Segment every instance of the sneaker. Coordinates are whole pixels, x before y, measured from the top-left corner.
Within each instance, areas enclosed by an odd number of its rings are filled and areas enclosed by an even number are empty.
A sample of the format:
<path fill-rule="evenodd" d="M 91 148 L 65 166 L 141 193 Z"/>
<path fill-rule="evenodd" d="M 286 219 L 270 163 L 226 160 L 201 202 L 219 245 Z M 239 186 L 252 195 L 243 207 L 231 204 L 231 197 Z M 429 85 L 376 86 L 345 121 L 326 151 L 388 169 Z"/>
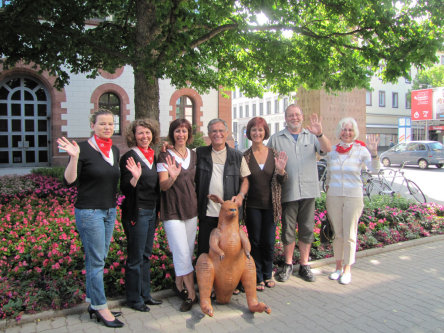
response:
<path fill-rule="evenodd" d="M 351 281 L 351 273 L 345 273 L 341 275 L 339 279 L 339 283 L 345 285 L 349 284 Z"/>
<path fill-rule="evenodd" d="M 342 270 L 337 270 L 335 271 L 329 275 L 329 279 L 332 280 L 338 280 L 340 277 L 342 273 Z"/>
<path fill-rule="evenodd" d="M 281 271 L 277 274 L 276 280 L 282 282 L 284 282 L 288 280 L 292 274 L 293 270 L 293 265 L 291 264 L 284 264 Z"/>
<path fill-rule="evenodd" d="M 309 265 L 300 265 L 299 272 L 300 277 L 303 279 L 308 282 L 314 282 L 315 280 L 315 278 L 313 274 Z"/>

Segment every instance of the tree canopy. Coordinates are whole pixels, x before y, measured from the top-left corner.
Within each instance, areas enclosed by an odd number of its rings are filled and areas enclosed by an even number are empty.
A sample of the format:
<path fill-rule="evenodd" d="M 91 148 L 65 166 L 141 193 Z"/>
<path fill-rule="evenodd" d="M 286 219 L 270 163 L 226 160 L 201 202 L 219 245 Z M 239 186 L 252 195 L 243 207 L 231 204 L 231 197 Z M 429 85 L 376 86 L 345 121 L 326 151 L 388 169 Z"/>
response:
<path fill-rule="evenodd" d="M 368 87 L 370 77 L 377 71 L 385 81 L 393 81 L 402 76 L 408 77 L 412 64 L 420 67 L 435 62 L 437 49 L 443 46 L 443 12 L 441 0 L 374 1 L 369 0 L 109 0 L 10 0 L 0 10 L 0 52 L 3 56 L 3 64 L 6 69 L 20 61 L 37 64 L 58 78 L 57 85 L 69 83 L 69 73 L 85 72 L 94 77 L 100 68 L 111 72 L 127 63 L 134 68 L 136 117 L 147 116 L 158 119 L 159 105 L 158 79 L 169 78 L 177 88 L 191 86 L 201 92 L 220 87 L 231 89 L 237 86 L 248 96 L 257 96 L 268 90 L 285 94 L 303 87 L 308 89 L 347 90 L 356 87 Z M 93 21 L 97 24 L 92 28 L 84 24 Z"/>
<path fill-rule="evenodd" d="M 419 72 L 415 78 L 413 82 L 412 89 L 422 89 L 432 87 L 444 87 L 444 65 L 436 65 L 426 69 Z"/>

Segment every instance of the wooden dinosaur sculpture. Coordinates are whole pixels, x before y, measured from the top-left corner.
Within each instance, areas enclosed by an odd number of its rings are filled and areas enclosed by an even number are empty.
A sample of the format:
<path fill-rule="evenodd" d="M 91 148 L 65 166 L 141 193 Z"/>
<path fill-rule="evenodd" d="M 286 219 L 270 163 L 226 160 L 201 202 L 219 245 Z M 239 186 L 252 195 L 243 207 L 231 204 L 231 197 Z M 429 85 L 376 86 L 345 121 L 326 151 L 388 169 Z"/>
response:
<path fill-rule="evenodd" d="M 271 313 L 271 309 L 265 304 L 258 301 L 256 290 L 256 269 L 254 261 L 250 254 L 251 246 L 247 236 L 243 230 L 239 228 L 238 215 L 238 208 L 237 204 L 231 201 L 227 201 L 223 202 L 218 196 L 210 195 L 210 199 L 214 201 L 222 204 L 217 227 L 211 232 L 209 244 L 210 249 L 208 254 L 204 253 L 199 256 L 196 266 L 196 273 L 199 290 L 200 306 L 203 313 L 212 317 L 214 313 L 211 303 L 211 295 L 213 287 L 216 295 L 216 301 L 220 304 L 225 304 L 229 302 L 234 291 L 240 280 L 246 292 L 248 307 L 251 312 L 262 312 Z"/>

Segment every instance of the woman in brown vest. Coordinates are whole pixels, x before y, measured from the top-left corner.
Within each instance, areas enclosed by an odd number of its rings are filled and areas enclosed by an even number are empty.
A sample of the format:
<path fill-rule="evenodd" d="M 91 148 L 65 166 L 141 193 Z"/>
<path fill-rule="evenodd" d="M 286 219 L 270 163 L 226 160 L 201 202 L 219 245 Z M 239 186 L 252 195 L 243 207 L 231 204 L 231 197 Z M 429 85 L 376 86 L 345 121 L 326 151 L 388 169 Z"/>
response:
<path fill-rule="evenodd" d="M 172 149 L 159 153 L 157 168 L 161 191 L 161 200 L 160 217 L 163 222 L 169 246 L 172 253 L 176 277 L 173 289 L 183 300 L 180 311 L 189 311 L 198 300 L 194 288 L 194 269 L 192 263 L 197 226 L 197 200 L 194 180 L 196 168 L 196 153 L 185 146 L 192 141 L 192 128 L 190 122 L 185 119 L 176 119 L 170 125 L 168 137 L 173 145 Z"/>
<path fill-rule="evenodd" d="M 246 133 L 248 139 L 252 141 L 252 145 L 244 154 L 251 173 L 248 180 L 250 185 L 245 203 L 246 207 L 246 217 L 245 217 L 248 234 L 251 245 L 251 253 L 256 263 L 257 287 L 257 291 L 263 291 L 265 287 L 272 288 L 276 285 L 272 278 L 272 270 L 274 251 L 276 223 L 279 221 L 281 214 L 281 184 L 286 180 L 287 176 L 285 169 L 286 163 L 288 158 L 285 152 L 278 152 L 264 145 L 262 142 L 270 137 L 270 131 L 265 119 L 258 117 L 254 117 L 248 122 Z"/>

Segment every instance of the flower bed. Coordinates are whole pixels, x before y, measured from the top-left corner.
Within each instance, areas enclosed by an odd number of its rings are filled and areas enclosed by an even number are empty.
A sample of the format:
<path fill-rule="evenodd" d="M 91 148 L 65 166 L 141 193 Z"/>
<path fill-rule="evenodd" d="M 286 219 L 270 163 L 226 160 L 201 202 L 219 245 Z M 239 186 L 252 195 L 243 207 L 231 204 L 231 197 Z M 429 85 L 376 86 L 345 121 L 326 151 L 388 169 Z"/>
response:
<path fill-rule="evenodd" d="M 76 194 L 76 189 L 66 188 L 55 178 L 42 175 L 30 175 L 19 177 L 0 177 L 0 319 L 13 318 L 19 320 L 22 314 L 52 309 L 67 308 L 84 301 L 84 257 L 82 247 L 75 225 L 73 204 Z M 367 203 L 359 225 L 358 246 L 359 250 L 416 238 L 444 233 L 444 207 L 435 205 L 419 206 L 400 201 L 392 202 Z M 126 239 L 120 221 L 120 208 L 106 264 L 104 275 L 107 296 L 124 296 L 124 268 L 126 256 Z M 156 231 L 151 268 L 152 290 L 159 290 L 172 286 L 174 273 L 171 254 L 168 247 L 164 231 L 161 223 Z M 332 256 L 331 247 L 320 244 L 318 234 L 321 220 L 325 218 L 324 197 L 317 201 L 315 236 L 311 254 L 312 260 Z M 283 257 L 280 239 L 280 225 L 278 224 L 276 236 L 276 263 L 280 262 Z"/>

